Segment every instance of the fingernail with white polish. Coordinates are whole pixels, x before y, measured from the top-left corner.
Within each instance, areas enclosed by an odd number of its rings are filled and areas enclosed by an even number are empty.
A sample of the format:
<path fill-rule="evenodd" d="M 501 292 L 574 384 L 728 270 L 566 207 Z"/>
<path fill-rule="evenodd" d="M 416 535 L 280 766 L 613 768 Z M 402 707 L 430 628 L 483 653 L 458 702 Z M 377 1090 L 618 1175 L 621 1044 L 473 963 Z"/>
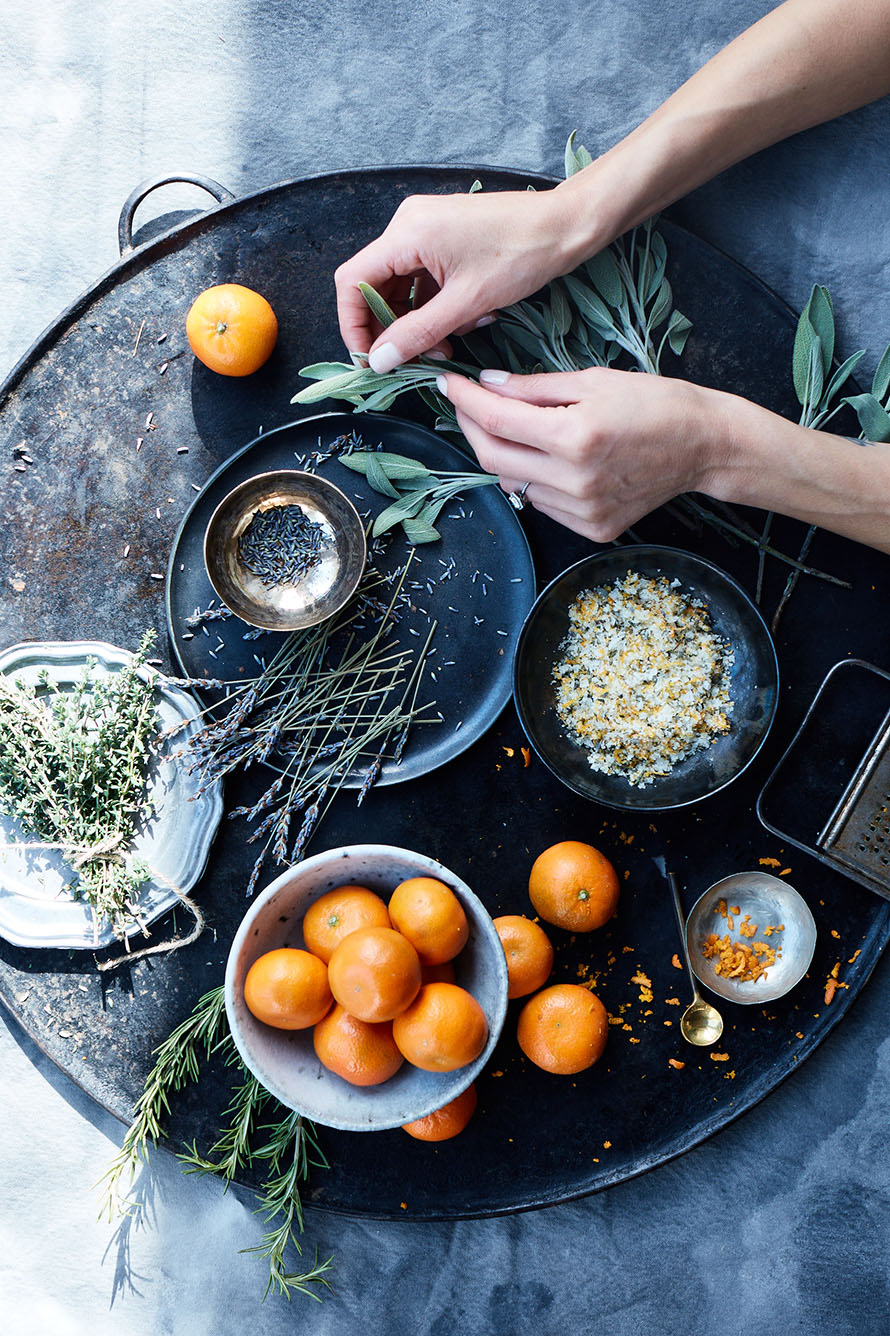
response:
<path fill-rule="evenodd" d="M 442 361 L 447 360 L 447 355 L 439 349 L 434 349 L 427 352 L 425 355 L 429 360 Z"/>
<path fill-rule="evenodd" d="M 371 369 L 379 374 L 387 373 L 402 363 L 403 359 L 401 354 L 392 342 L 385 342 L 371 352 L 368 359 Z"/>
<path fill-rule="evenodd" d="M 486 384 L 500 385 L 504 384 L 508 381 L 510 373 L 499 369 L 487 369 L 482 371 L 479 378 L 481 383 Z"/>
<path fill-rule="evenodd" d="M 487 314 L 479 319 L 475 324 L 475 328 L 482 328 L 495 323 L 496 319 L 495 315 Z"/>
<path fill-rule="evenodd" d="M 439 392 L 447 397 L 447 378 L 443 375 L 439 375 L 436 379 L 436 386 Z"/>

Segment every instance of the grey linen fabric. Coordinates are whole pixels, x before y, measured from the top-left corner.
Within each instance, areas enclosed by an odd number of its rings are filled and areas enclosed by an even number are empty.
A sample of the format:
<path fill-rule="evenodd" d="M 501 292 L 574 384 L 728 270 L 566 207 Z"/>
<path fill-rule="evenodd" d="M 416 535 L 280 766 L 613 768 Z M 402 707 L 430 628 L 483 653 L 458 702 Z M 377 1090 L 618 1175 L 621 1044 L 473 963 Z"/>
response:
<path fill-rule="evenodd" d="M 117 1235 L 96 1219 L 96 1182 L 123 1132 L 48 1063 L 10 1021 L 0 1025 L 2 1140 L 0 1156 L 0 1311 L 9 1336 L 228 1335 L 245 1331 L 510 1336 L 514 1333 L 689 1336 L 874 1332 L 887 1325 L 890 1245 L 890 1049 L 885 1019 L 890 968 L 884 963 L 850 1016 L 799 1073 L 744 1119 L 678 1161 L 594 1198 L 522 1216 L 452 1225 L 374 1224 L 309 1212 L 307 1249 L 336 1254 L 335 1293 L 322 1304 L 271 1299 L 259 1309 L 262 1267 L 237 1249 L 257 1242 L 261 1229 L 248 1197 L 182 1176 L 172 1156 L 158 1152 L 148 1181 L 148 1227 Z M 214 176 L 237 194 L 310 172 L 379 163 L 471 162 L 559 172 L 566 133 L 575 127 L 593 154 L 615 143 L 716 50 L 771 7 L 765 0 L 689 0 L 682 6 L 635 0 L 428 3 L 263 0 L 157 0 L 151 7 L 52 0 L 31 8 L 2 0 L 0 52 L 0 367 L 5 373 L 55 314 L 114 261 L 117 212 L 133 184 L 157 172 L 181 168 Z M 829 285 L 836 302 L 841 353 L 868 346 L 871 366 L 889 336 L 887 168 L 890 108 L 885 101 L 758 155 L 682 202 L 676 218 L 747 265 L 799 310 L 814 280 Z M 170 190 L 153 208 L 193 206 L 194 193 Z"/>

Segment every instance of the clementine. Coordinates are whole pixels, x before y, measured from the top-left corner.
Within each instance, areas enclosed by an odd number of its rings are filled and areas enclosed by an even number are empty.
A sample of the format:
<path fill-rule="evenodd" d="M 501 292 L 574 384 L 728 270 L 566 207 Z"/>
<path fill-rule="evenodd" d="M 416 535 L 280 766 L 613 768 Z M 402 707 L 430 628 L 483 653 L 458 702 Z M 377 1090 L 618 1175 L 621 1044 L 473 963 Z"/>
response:
<path fill-rule="evenodd" d="M 557 984 L 538 992 L 525 1004 L 518 1019 L 517 1036 L 520 1048 L 531 1061 L 546 1071 L 557 1074 L 574 1074 L 592 1066 L 601 1055 L 605 1046 L 608 1029 L 608 1017 L 602 1002 L 587 989 L 575 984 Z"/>
<path fill-rule="evenodd" d="M 222 375 L 240 377 L 252 374 L 268 360 L 277 341 L 278 326 L 276 316 L 269 302 L 257 292 L 236 283 L 225 283 L 205 289 L 193 302 L 186 319 L 186 335 L 193 353 L 208 368 Z"/>
<path fill-rule="evenodd" d="M 395 1018 L 393 1025 L 393 1037 L 399 1049 L 411 1064 L 427 1071 L 446 1072 L 458 1069 L 475 1060 L 483 1050 L 488 1036 L 488 1022 L 482 1007 L 468 991 L 454 984 L 435 982 L 423 986 L 410 1006 Z"/>
<path fill-rule="evenodd" d="M 529 880 L 529 895 L 536 912 L 548 922 L 574 932 L 587 932 L 603 926 L 616 911 L 619 895 L 619 882 L 614 868 L 607 858 L 592 846 L 578 841 L 564 841 L 551 846 L 534 861 Z"/>
<path fill-rule="evenodd" d="M 388 907 L 393 926 L 411 941 L 423 964 L 437 964 L 454 958 L 467 942 L 469 931 L 466 915 L 456 895 L 446 884 L 432 877 L 415 877 L 402 882 L 392 893 Z"/>
<path fill-rule="evenodd" d="M 346 936 L 335 949 L 328 964 L 328 976 L 333 997 L 351 1014 L 364 1021 L 377 1022 L 392 1020 L 412 1002 L 421 986 L 421 965 L 415 949 L 407 939 L 392 928 L 370 927 L 358 929 Z"/>
<path fill-rule="evenodd" d="M 400 1068 L 404 1060 L 393 1039 L 391 1022 L 369 1023 L 352 1016 L 340 1004 L 335 1004 L 332 1010 L 314 1027 L 313 1036 L 314 1049 L 323 1066 L 351 1084 L 359 1086 L 372 1086 L 386 1081 Z"/>
<path fill-rule="evenodd" d="M 324 963 L 309 952 L 300 949 L 284 947 L 262 954 L 251 966 L 244 981 L 244 1001 L 255 1019 L 277 1028 L 292 1030 L 303 1029 L 315 1025 L 329 1010 L 333 1000 Z"/>
<path fill-rule="evenodd" d="M 521 915 L 505 915 L 494 919 L 493 923 L 506 956 L 508 975 L 508 999 L 526 996 L 541 988 L 549 977 L 553 967 L 554 955 L 552 944 L 540 925 Z"/>
<path fill-rule="evenodd" d="M 303 919 L 303 938 L 308 949 L 327 963 L 340 941 L 351 932 L 364 927 L 392 927 L 385 902 L 368 888 L 352 885 L 344 885 L 327 892 L 310 906 Z"/>
<path fill-rule="evenodd" d="M 445 1140 L 455 1136 L 464 1130 L 476 1109 L 477 1097 L 475 1086 L 471 1084 L 467 1089 L 439 1109 L 426 1116 L 402 1125 L 404 1131 L 416 1139 L 433 1142 Z"/>

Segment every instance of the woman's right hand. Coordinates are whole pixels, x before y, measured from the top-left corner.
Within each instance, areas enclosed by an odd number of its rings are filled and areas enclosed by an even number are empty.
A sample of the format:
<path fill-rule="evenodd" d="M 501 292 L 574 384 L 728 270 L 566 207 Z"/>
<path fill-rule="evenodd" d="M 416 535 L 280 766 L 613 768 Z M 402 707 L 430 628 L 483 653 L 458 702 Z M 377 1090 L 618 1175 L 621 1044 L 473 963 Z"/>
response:
<path fill-rule="evenodd" d="M 553 190 L 407 197 L 382 234 L 337 269 L 335 276 L 341 334 L 349 351 L 369 355 L 372 369 L 383 373 L 424 353 L 441 348 L 447 337 L 490 322 L 498 309 L 522 299 L 579 262 L 585 247 L 574 226 L 561 186 Z M 399 318 L 383 332 L 377 324 L 357 286 L 360 281 L 370 284 L 385 298 Z"/>

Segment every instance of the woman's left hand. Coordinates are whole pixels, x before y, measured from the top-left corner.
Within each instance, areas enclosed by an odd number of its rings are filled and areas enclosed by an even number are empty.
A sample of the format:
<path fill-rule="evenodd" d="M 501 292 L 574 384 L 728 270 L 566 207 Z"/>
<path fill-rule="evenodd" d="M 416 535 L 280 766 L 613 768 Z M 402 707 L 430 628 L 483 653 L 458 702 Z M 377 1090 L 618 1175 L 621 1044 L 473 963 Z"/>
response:
<path fill-rule="evenodd" d="M 686 490 L 716 493 L 715 482 L 723 456 L 729 453 L 720 443 L 731 439 L 726 404 L 731 397 L 678 380 L 601 368 L 584 371 L 523 376 L 496 371 L 483 372 L 481 385 L 453 373 L 439 377 L 439 387 L 456 408 L 458 423 L 484 469 L 497 474 L 506 491 L 517 491 L 527 482 L 526 498 L 535 508 L 575 531 L 601 543 L 612 540 L 653 509 Z"/>

